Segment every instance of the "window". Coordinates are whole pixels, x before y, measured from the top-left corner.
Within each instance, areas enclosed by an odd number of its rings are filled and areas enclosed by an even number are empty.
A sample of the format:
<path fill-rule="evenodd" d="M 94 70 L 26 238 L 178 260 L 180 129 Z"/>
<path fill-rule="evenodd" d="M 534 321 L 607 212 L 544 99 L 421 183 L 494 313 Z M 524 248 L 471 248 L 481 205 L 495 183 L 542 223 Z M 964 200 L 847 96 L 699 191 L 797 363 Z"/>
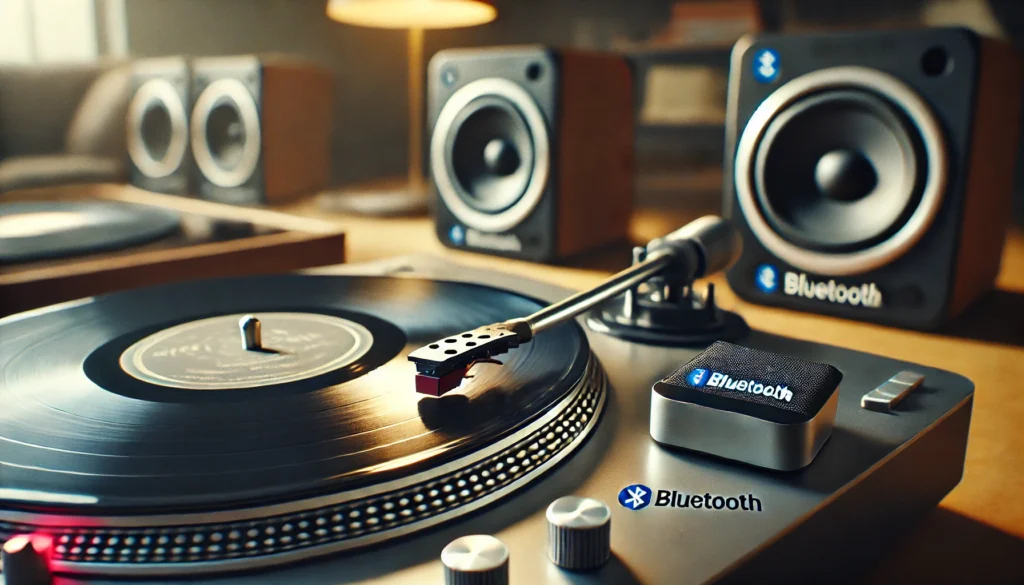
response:
<path fill-rule="evenodd" d="M 126 36 L 124 13 L 124 0 L 0 0 L 0 64 L 20 64 L 93 61 L 102 56 L 124 56 Z"/>

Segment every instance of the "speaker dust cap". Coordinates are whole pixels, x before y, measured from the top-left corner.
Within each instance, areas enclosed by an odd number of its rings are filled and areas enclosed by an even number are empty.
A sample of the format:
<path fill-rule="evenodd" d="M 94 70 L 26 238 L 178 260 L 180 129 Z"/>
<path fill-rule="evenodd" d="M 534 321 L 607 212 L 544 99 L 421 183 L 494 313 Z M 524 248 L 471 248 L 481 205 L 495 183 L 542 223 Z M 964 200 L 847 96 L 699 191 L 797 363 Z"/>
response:
<path fill-rule="evenodd" d="M 838 67 L 816 71 L 793 79 L 768 96 L 751 117 L 738 142 L 735 167 L 735 181 L 738 204 L 755 236 L 769 251 L 791 265 L 809 272 L 839 276 L 859 274 L 885 265 L 907 252 L 926 232 L 942 204 L 947 177 L 944 133 L 930 108 L 912 88 L 888 74 L 862 67 Z"/>
<path fill-rule="evenodd" d="M 549 137 L 544 116 L 528 92 L 511 81 L 497 78 L 485 78 L 468 84 L 454 93 L 444 105 L 434 127 L 430 150 L 431 171 L 440 197 L 457 219 L 469 227 L 488 232 L 505 232 L 526 219 L 538 204 L 546 187 L 549 174 Z"/>

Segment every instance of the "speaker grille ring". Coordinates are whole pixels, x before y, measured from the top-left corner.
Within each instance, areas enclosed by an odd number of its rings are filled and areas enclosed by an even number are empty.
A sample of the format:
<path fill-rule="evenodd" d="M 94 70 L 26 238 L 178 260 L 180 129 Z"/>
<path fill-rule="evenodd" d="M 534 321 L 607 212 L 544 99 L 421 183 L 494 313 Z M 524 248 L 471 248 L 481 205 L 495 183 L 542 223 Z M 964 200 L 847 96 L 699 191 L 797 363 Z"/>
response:
<path fill-rule="evenodd" d="M 458 220 L 469 227 L 487 232 L 501 232 L 509 230 L 527 218 L 540 201 L 546 188 L 550 170 L 550 143 L 545 118 L 529 93 L 511 81 L 497 78 L 486 78 L 471 82 L 454 93 L 440 111 L 431 136 L 430 153 L 430 168 L 439 196 Z M 532 156 L 532 171 L 526 187 L 516 201 L 497 213 L 490 213 L 476 209 L 464 199 L 449 172 L 449 135 L 456 127 L 456 122 L 463 110 L 476 100 L 488 97 L 498 97 L 510 103 L 525 122 L 531 138 Z"/>
<path fill-rule="evenodd" d="M 193 111 L 191 129 L 191 143 L 195 162 L 206 179 L 218 187 L 228 188 L 240 186 L 252 177 L 260 160 L 261 148 L 261 128 L 259 115 L 254 99 L 244 84 L 237 79 L 220 79 L 213 82 L 203 90 L 197 99 Z M 233 108 L 237 114 L 244 137 L 240 151 L 234 156 L 234 163 L 229 169 L 220 164 L 212 146 L 206 129 L 218 110 L 225 107 Z"/>
<path fill-rule="evenodd" d="M 491 214 L 499 213 L 514 206 L 525 193 L 533 173 L 534 154 L 529 126 L 514 104 L 495 95 L 475 99 L 457 115 L 448 134 L 445 152 L 448 174 L 463 201 L 475 210 Z"/>
<path fill-rule="evenodd" d="M 788 82 L 766 98 L 754 112 L 741 135 L 735 153 L 734 181 L 738 204 L 750 229 L 767 250 L 792 266 L 818 274 L 844 276 L 862 273 L 885 265 L 907 252 L 926 233 L 943 203 L 948 174 L 945 137 L 938 121 L 925 101 L 910 87 L 894 77 L 873 69 L 852 66 L 824 69 L 803 75 Z M 822 91 L 851 88 L 872 93 L 895 105 L 916 129 L 926 160 L 923 183 L 916 207 L 898 230 L 889 237 L 862 249 L 846 252 L 829 252 L 810 249 L 792 242 L 777 231 L 763 215 L 755 176 L 759 149 L 771 123 L 797 101 Z"/>
<path fill-rule="evenodd" d="M 136 91 L 129 105 L 127 147 L 130 160 L 140 172 L 150 178 L 162 178 L 170 175 L 180 168 L 183 163 L 188 143 L 187 113 L 181 96 L 168 79 L 154 78 L 143 82 Z M 157 107 L 161 108 L 166 114 L 169 127 L 166 140 L 166 147 L 160 157 L 154 156 L 147 144 L 145 129 L 147 116 Z"/>
<path fill-rule="evenodd" d="M 803 248 L 831 253 L 850 252 L 869 247 L 891 237 L 906 221 L 918 204 L 927 165 L 916 128 L 883 98 L 859 89 L 840 89 L 820 92 L 794 102 L 769 123 L 759 146 L 754 165 L 754 182 L 762 214 L 778 235 Z"/>

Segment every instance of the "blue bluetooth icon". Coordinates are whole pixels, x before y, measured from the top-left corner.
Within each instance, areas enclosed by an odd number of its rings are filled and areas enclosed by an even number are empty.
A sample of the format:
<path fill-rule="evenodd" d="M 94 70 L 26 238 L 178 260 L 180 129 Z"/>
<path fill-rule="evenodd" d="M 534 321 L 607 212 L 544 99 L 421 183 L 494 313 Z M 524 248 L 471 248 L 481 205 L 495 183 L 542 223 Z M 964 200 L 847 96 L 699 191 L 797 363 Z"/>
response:
<path fill-rule="evenodd" d="M 687 374 L 686 381 L 692 386 L 696 388 L 700 388 L 704 386 L 709 378 L 709 374 L 708 370 L 701 368 L 696 368 Z"/>
<path fill-rule="evenodd" d="M 756 269 L 755 278 L 755 284 L 761 292 L 767 294 L 774 293 L 778 287 L 778 272 L 776 268 L 767 264 L 763 264 Z"/>
<path fill-rule="evenodd" d="M 756 81 L 760 83 L 770 83 L 776 80 L 780 72 L 780 59 L 779 55 L 775 50 L 769 49 L 762 49 L 754 55 L 753 64 L 753 73 Z"/>
<path fill-rule="evenodd" d="M 462 227 L 458 225 L 455 225 L 450 228 L 449 233 L 449 238 L 452 243 L 456 245 L 462 245 L 465 240 L 465 233 Z"/>
<path fill-rule="evenodd" d="M 623 488 L 619 493 L 618 498 L 619 504 L 630 510 L 639 510 L 648 506 L 651 503 L 652 489 L 642 484 L 634 484 Z"/>

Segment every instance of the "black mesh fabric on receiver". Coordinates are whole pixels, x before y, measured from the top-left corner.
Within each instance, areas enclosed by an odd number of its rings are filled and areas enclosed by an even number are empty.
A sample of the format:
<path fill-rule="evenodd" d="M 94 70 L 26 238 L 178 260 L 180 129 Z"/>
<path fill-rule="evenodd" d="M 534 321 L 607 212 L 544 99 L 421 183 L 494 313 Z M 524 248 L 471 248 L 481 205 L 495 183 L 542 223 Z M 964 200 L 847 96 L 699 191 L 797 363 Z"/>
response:
<path fill-rule="evenodd" d="M 802 423 L 815 417 L 839 385 L 843 377 L 841 372 L 831 365 L 803 360 L 784 355 L 748 348 L 725 342 L 716 342 L 656 385 L 654 389 L 667 398 L 747 415 L 782 424 Z"/>

